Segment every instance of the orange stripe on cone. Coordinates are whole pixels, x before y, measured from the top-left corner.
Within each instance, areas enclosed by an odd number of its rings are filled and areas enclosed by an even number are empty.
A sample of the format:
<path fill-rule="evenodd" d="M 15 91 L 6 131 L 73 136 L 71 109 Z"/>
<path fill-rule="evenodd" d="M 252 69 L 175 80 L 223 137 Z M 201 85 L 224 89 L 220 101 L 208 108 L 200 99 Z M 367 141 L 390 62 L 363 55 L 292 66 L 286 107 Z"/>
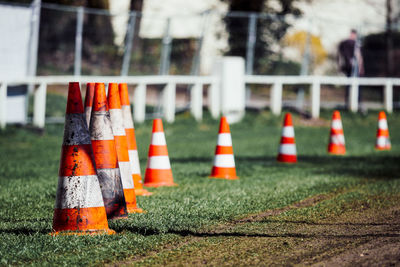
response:
<path fill-rule="evenodd" d="M 127 208 L 123 189 L 120 170 L 118 164 L 116 148 L 111 124 L 110 115 L 108 109 L 105 88 L 103 83 L 96 83 L 94 92 L 93 105 L 89 130 L 90 132 L 99 181 L 100 182 L 103 199 L 108 219 L 118 219 L 127 218 L 128 216 Z"/>
<path fill-rule="evenodd" d="M 153 127 L 151 143 L 149 148 L 148 159 L 145 176 L 144 182 L 144 186 L 150 187 L 171 186 L 177 186 L 174 182 L 168 154 L 166 142 L 161 119 L 153 119 Z"/>
<path fill-rule="evenodd" d="M 118 160 L 119 166 L 121 173 L 122 182 L 128 213 L 140 213 L 144 211 L 137 206 L 136 196 L 134 192 L 134 185 L 129 157 L 126 135 L 124 127 L 118 86 L 116 83 L 110 83 L 108 90 L 108 97 L 107 97 L 111 120 L 112 127 L 115 140 L 117 156 Z"/>
<path fill-rule="evenodd" d="M 376 140 L 375 149 L 380 150 L 390 150 L 391 148 L 391 144 L 389 135 L 389 131 L 387 121 L 386 115 L 384 111 L 379 112 L 378 122 L 378 126 L 376 136 Z"/>
<path fill-rule="evenodd" d="M 330 135 L 328 147 L 328 153 L 335 155 L 343 155 L 346 153 L 345 142 L 342 124 L 340 113 L 339 111 L 335 110 L 333 113 L 332 118 Z"/>
<path fill-rule="evenodd" d="M 87 83 L 86 89 L 85 100 L 85 115 L 88 128 L 89 128 L 90 120 L 92 109 L 92 105 L 94 94 L 95 87 L 95 83 Z"/>
<path fill-rule="evenodd" d="M 294 130 L 293 126 L 292 117 L 290 113 L 287 113 L 285 116 L 282 131 L 282 132 L 277 160 L 277 161 L 287 163 L 296 163 L 297 161 L 297 154 L 295 141 Z"/>
<path fill-rule="evenodd" d="M 131 164 L 132 176 L 134 183 L 135 191 L 136 195 L 143 196 L 149 196 L 153 194 L 145 189 L 143 187 L 142 179 L 140 169 L 140 165 L 135 134 L 134 124 L 132 119 L 131 110 L 128 91 L 128 87 L 126 83 L 119 83 L 119 89 L 123 119 L 124 126 L 126 134 L 129 157 L 129 160 Z"/>
<path fill-rule="evenodd" d="M 235 164 L 230 131 L 229 125 L 227 121 L 226 117 L 222 117 L 220 121 L 219 131 L 216 148 L 215 152 L 214 161 L 211 173 L 210 178 L 219 178 L 232 180 L 237 179 Z"/>
<path fill-rule="evenodd" d="M 109 229 L 105 210 L 98 178 L 95 172 L 95 168 L 91 146 L 90 137 L 83 112 L 82 100 L 79 85 L 79 83 L 70 83 L 69 87 L 64 131 L 63 146 L 61 154 L 59 176 L 56 200 L 53 219 L 53 234 L 74 234 L 78 235 L 95 234 L 114 234 L 115 232 Z"/>

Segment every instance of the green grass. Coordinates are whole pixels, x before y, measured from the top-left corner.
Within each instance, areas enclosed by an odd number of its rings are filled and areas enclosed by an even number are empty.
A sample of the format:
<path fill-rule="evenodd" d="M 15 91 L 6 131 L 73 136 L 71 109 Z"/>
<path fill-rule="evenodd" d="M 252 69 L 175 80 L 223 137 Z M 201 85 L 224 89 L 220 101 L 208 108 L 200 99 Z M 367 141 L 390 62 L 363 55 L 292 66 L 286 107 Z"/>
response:
<path fill-rule="evenodd" d="M 241 180 L 231 181 L 209 179 L 219 123 L 206 116 L 202 123 L 197 123 L 187 114 L 179 115 L 175 123 L 164 125 L 174 178 L 179 187 L 151 189 L 155 194 L 150 197 L 138 197 L 138 203 L 148 213 L 131 215 L 128 220 L 108 222 L 111 228 L 117 231 L 117 235 L 111 236 L 81 237 L 65 236 L 52 237 L 48 234 L 51 230 L 63 129 L 62 125 L 49 125 L 42 136 L 21 128 L 9 127 L 0 134 L 0 265 L 30 264 L 35 265 L 66 265 L 101 264 L 146 254 L 149 250 L 157 250 L 168 244 L 178 242 L 187 231 L 197 232 L 250 214 L 285 206 L 313 195 L 332 192 L 345 188 L 352 188 L 379 181 L 390 186 L 382 186 L 383 190 L 399 191 L 400 185 L 389 181 L 399 178 L 400 126 L 398 114 L 389 115 L 389 120 L 393 149 L 388 152 L 377 152 L 374 148 L 377 112 L 365 116 L 342 112 L 348 154 L 342 157 L 327 156 L 326 148 L 330 127 L 299 127 L 299 117 L 294 118 L 299 163 L 295 165 L 278 164 L 275 160 L 278 146 L 282 117 L 274 117 L 268 111 L 256 114 L 248 113 L 242 122 L 231 126 L 237 171 Z M 136 126 L 137 139 L 143 174 L 151 132 L 151 122 Z M 322 112 L 323 119 L 330 120 L 330 112 Z M 56 111 L 61 108 L 51 103 Z"/>

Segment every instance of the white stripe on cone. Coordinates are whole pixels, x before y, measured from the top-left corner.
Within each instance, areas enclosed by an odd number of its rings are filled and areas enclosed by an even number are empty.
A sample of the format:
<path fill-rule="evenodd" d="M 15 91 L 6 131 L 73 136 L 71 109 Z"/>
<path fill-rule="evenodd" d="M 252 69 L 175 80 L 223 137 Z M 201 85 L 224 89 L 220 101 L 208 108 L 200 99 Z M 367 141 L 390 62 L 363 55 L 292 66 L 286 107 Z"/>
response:
<path fill-rule="evenodd" d="M 284 126 L 282 130 L 282 136 L 285 137 L 294 137 L 294 130 L 293 126 Z"/>
<path fill-rule="evenodd" d="M 84 115 L 81 113 L 74 113 L 72 114 L 66 114 L 66 118 L 65 121 L 70 123 L 65 123 L 64 130 L 63 146 L 64 145 L 78 145 L 91 144 L 90 134 L 89 133 Z"/>
<path fill-rule="evenodd" d="M 105 117 L 107 112 L 103 111 L 96 111 L 94 112 L 93 112 L 91 120 L 92 120 L 92 126 L 90 129 L 92 140 L 114 140 L 114 136 L 112 130 L 111 125 L 108 125 L 109 121 L 105 119 Z M 93 124 L 94 123 L 96 123 L 96 125 Z M 99 117 L 101 118 L 96 118 Z"/>
<path fill-rule="evenodd" d="M 61 209 L 74 208 L 83 208 L 100 207 L 104 206 L 104 204 L 97 175 L 89 175 L 85 176 L 63 176 L 59 177 L 56 201 L 55 208 Z"/>
<path fill-rule="evenodd" d="M 139 166 L 139 159 L 137 150 L 128 150 L 129 156 L 130 161 L 131 165 L 132 174 L 136 174 L 141 175 L 141 172 Z"/>
<path fill-rule="evenodd" d="M 125 129 L 123 126 L 123 122 L 121 109 L 109 109 L 111 120 L 113 132 L 114 136 L 122 136 L 126 135 L 125 133 Z"/>
<path fill-rule="evenodd" d="M 343 128 L 342 125 L 342 124 L 341 120 L 335 119 L 336 120 L 332 120 L 332 123 L 331 128 L 337 130 L 339 130 Z"/>
<path fill-rule="evenodd" d="M 235 155 L 229 154 L 217 154 L 219 155 L 215 155 L 214 160 L 214 166 L 217 167 L 223 167 L 228 168 L 235 167 L 234 156 Z"/>
<path fill-rule="evenodd" d="M 129 128 L 134 128 L 132 117 L 130 110 L 130 107 L 127 105 L 122 105 L 121 107 L 122 113 L 124 120 L 124 128 L 131 129 Z"/>
<path fill-rule="evenodd" d="M 151 156 L 148 161 L 147 168 L 150 169 L 171 169 L 169 158 L 168 156 Z"/>
<path fill-rule="evenodd" d="M 232 141 L 230 133 L 221 133 L 219 135 L 218 134 L 217 145 L 222 146 L 232 146 Z"/>
<path fill-rule="evenodd" d="M 294 144 L 281 144 L 279 148 L 279 154 L 290 155 L 296 155 L 296 145 Z"/>
<path fill-rule="evenodd" d="M 380 136 L 382 137 L 378 137 L 376 141 L 377 145 L 377 146 L 382 147 L 384 147 L 390 144 L 390 142 L 388 138 L 386 137 Z"/>
<path fill-rule="evenodd" d="M 380 121 L 379 119 L 378 125 L 379 129 L 384 130 L 388 129 L 388 127 L 387 120 L 385 119 L 381 119 Z"/>
<path fill-rule="evenodd" d="M 166 141 L 165 136 L 163 132 L 154 132 L 152 135 L 151 144 L 154 145 L 166 145 Z"/>
<path fill-rule="evenodd" d="M 345 142 L 344 135 L 340 135 L 342 134 L 338 135 L 332 135 L 331 138 L 330 142 L 334 144 L 343 144 L 344 146 Z"/>
<path fill-rule="evenodd" d="M 131 170 L 131 164 L 128 160 L 128 162 L 118 162 L 121 174 L 121 178 L 124 190 L 125 189 L 130 189 L 134 188 L 134 187 Z"/>

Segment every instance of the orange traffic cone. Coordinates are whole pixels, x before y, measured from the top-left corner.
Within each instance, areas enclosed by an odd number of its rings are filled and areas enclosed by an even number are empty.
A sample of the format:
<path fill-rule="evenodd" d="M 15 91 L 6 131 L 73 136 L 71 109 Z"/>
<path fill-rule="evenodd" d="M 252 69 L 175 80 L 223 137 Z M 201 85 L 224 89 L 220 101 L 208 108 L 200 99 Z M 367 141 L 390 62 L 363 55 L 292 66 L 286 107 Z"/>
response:
<path fill-rule="evenodd" d="M 211 173 L 210 178 L 234 179 L 238 179 L 236 172 L 232 143 L 229 125 L 227 121 L 226 117 L 222 117 L 220 121 L 219 131 L 213 166 Z"/>
<path fill-rule="evenodd" d="M 281 137 L 277 161 L 281 162 L 290 163 L 296 163 L 297 161 L 296 148 L 294 131 L 291 114 L 290 113 L 286 113 L 284 120 Z"/>
<path fill-rule="evenodd" d="M 328 153 L 338 155 L 342 155 L 346 153 L 345 142 L 341 118 L 339 111 L 336 110 L 333 112 L 331 125 L 330 138 L 328 148 Z"/>
<path fill-rule="evenodd" d="M 379 114 L 378 123 L 378 127 L 376 137 L 377 137 L 376 142 L 375 148 L 378 150 L 389 150 L 391 149 L 391 145 L 390 141 L 389 134 L 388 126 L 385 112 L 381 111 Z"/>
<path fill-rule="evenodd" d="M 174 183 L 173 178 L 172 172 L 169 159 L 166 141 L 163 129 L 162 120 L 160 119 L 154 119 L 153 122 L 152 136 L 151 143 L 149 149 L 148 156 L 148 160 L 145 175 L 144 186 L 151 187 L 170 186 L 174 186 L 178 185 Z"/>
<path fill-rule="evenodd" d="M 105 88 L 103 83 L 96 83 L 93 101 L 93 107 L 91 117 L 89 130 L 92 142 L 92 146 L 97 170 L 97 173 L 101 187 L 102 194 L 108 219 L 128 218 L 127 208 L 122 185 L 120 170 L 118 166 L 117 154 L 115 146 L 114 136 L 112 130 L 109 111 L 108 108 Z"/>
<path fill-rule="evenodd" d="M 121 174 L 123 188 L 128 211 L 128 213 L 140 213 L 144 211 L 137 207 L 136 197 L 134 189 L 134 185 L 131 173 L 131 168 L 129 158 L 126 135 L 125 130 L 123 126 L 122 114 L 118 86 L 116 83 L 110 83 L 108 90 L 108 103 L 111 120 L 112 128 L 114 136 L 116 146 L 118 162 Z"/>
<path fill-rule="evenodd" d="M 87 123 L 88 128 L 89 128 L 91 115 L 92 110 L 93 96 L 94 98 L 95 83 L 87 83 L 86 89 L 85 100 L 85 115 Z"/>
<path fill-rule="evenodd" d="M 129 159 L 131 164 L 132 175 L 134 183 L 135 193 L 138 196 L 148 196 L 152 195 L 152 193 L 143 188 L 142 177 L 141 177 L 139 157 L 138 155 L 136 139 L 134 126 L 132 118 L 130 103 L 129 101 L 128 88 L 126 83 L 120 83 L 119 86 L 119 90 L 121 101 L 121 106 L 124 126 L 127 138 L 127 142 L 129 155 Z"/>
<path fill-rule="evenodd" d="M 64 131 L 63 146 L 62 146 L 57 193 L 53 221 L 53 234 L 75 234 L 79 235 L 90 234 L 114 234 L 115 232 L 109 229 L 101 191 L 94 163 L 93 154 L 90 137 L 84 116 L 84 112 L 79 84 L 74 82 L 69 84 L 68 100 L 67 104 Z"/>

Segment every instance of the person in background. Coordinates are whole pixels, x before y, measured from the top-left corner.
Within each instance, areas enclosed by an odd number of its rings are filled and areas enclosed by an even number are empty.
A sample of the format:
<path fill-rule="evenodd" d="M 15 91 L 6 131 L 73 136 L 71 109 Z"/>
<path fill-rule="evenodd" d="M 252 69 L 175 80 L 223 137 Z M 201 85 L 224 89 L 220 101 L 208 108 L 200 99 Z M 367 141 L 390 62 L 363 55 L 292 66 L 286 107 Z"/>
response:
<path fill-rule="evenodd" d="M 352 28 L 349 38 L 340 42 L 338 48 L 338 56 L 337 58 L 340 71 L 344 73 L 348 77 L 358 77 L 363 76 L 364 73 L 363 60 L 360 47 L 360 43 L 358 41 L 357 31 Z M 346 106 L 348 105 L 348 101 L 350 86 L 347 86 L 346 91 Z M 360 101 L 360 92 L 358 100 Z"/>

